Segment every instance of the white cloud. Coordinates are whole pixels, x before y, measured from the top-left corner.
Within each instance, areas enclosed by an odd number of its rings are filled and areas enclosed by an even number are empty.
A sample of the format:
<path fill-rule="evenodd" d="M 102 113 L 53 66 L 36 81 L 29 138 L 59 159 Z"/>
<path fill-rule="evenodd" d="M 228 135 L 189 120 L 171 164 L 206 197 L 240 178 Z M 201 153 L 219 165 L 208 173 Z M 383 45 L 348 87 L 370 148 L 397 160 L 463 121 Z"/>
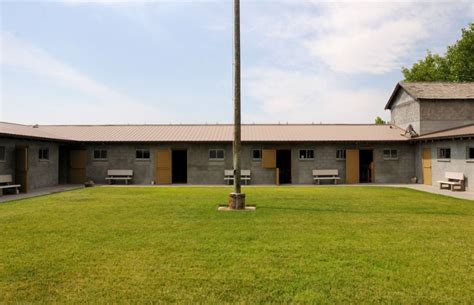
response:
<path fill-rule="evenodd" d="M 304 51 L 307 57 L 299 56 L 308 65 L 318 65 L 323 64 L 333 71 L 350 74 L 358 73 L 381 74 L 395 70 L 399 70 L 405 61 L 417 52 L 420 44 L 434 34 L 438 34 L 449 27 L 448 25 L 461 14 L 467 15 L 473 10 L 474 4 L 466 2 L 423 2 L 409 1 L 376 3 L 378 2 L 356 2 L 333 3 L 312 1 L 301 9 L 301 3 L 298 5 L 293 2 L 288 4 L 288 12 L 278 19 L 273 16 L 258 17 L 256 25 L 252 28 L 252 32 L 259 32 L 266 38 L 265 43 L 280 46 L 293 46 L 294 52 L 300 54 Z"/>
<path fill-rule="evenodd" d="M 407 1 L 383 3 L 373 1 L 358 3 L 347 1 L 340 3 L 332 3 L 321 1 L 311 1 L 302 6 L 300 2 L 285 2 L 286 8 L 278 14 L 273 11 L 255 15 L 248 23 L 247 32 L 267 54 L 265 60 L 251 69 L 246 68 L 244 92 L 258 107 L 261 113 L 251 113 L 247 115 L 248 121 L 286 122 L 361 123 L 372 123 L 378 114 L 388 120 L 389 113 L 382 110 L 398 78 L 387 87 L 374 81 L 376 77 L 384 77 L 389 73 L 400 71 L 401 66 L 418 58 L 427 49 L 433 47 L 428 42 L 446 45 L 443 34 L 453 33 L 453 21 L 469 15 L 474 4 L 466 2 L 422 2 Z"/>
<path fill-rule="evenodd" d="M 375 118 L 375 113 L 381 114 L 386 96 L 384 90 L 370 89 L 342 89 L 335 80 L 309 72 L 292 71 L 270 68 L 258 68 L 248 71 L 247 76 L 244 80 L 244 91 L 250 98 L 258 101 L 263 112 L 263 120 L 269 122 L 292 122 L 355 123 L 372 123 Z M 262 121 L 262 115 L 250 115 L 248 121 Z"/>
<path fill-rule="evenodd" d="M 161 118 L 165 118 L 164 114 L 159 112 L 156 108 L 130 98 L 120 92 L 89 77 L 59 60 L 44 50 L 28 43 L 7 32 L 1 32 L 0 39 L 0 65 L 28 73 L 37 77 L 38 82 L 51 82 L 58 86 L 57 92 L 63 92 L 58 88 L 64 88 L 69 92 L 63 95 L 64 103 L 46 100 L 39 100 L 37 95 L 26 90 L 23 91 L 8 87 L 4 87 L 4 81 L 2 81 L 2 100 L 0 119 L 18 122 L 35 122 L 39 119 L 43 122 L 61 122 L 65 123 L 78 122 L 84 123 L 95 122 L 123 122 L 138 121 L 142 122 L 146 120 L 156 121 Z M 52 93 L 54 100 L 61 99 L 60 94 Z M 57 112 L 65 114 L 59 117 Z M 23 108 L 27 111 L 18 111 Z"/>
<path fill-rule="evenodd" d="M 120 94 L 108 87 L 89 78 L 70 66 L 61 62 L 44 50 L 28 43 L 7 32 L 1 32 L 0 39 L 1 52 L 0 61 L 1 65 L 13 67 L 22 69 L 32 73 L 53 79 L 62 85 L 89 95 L 102 98 L 121 98 Z"/>

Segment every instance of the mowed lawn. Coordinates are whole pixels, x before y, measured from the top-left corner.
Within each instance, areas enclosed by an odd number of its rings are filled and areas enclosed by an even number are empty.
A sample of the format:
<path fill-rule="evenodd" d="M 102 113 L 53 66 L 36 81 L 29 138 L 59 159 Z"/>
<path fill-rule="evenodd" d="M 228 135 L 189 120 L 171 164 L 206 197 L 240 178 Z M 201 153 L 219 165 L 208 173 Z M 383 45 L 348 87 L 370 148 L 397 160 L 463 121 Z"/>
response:
<path fill-rule="evenodd" d="M 259 206 L 256 212 L 216 212 L 217 204 L 225 202 L 231 188 L 131 188 L 97 187 L 8 203 L 0 204 L 0 303 L 155 303 L 246 303 L 250 304 L 287 303 L 461 303 L 472 304 L 474 300 L 474 203 L 405 189 L 365 187 L 248 187 L 244 189 L 250 203 Z"/>

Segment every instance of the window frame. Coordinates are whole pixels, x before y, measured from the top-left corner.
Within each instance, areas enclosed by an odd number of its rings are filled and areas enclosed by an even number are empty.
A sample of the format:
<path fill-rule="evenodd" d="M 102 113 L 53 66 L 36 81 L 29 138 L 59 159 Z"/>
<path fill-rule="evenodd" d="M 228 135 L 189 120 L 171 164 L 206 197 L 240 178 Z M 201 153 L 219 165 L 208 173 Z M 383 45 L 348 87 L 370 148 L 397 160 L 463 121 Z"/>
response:
<path fill-rule="evenodd" d="M 2 156 L 1 158 L 2 154 L 0 154 L 0 162 L 6 162 L 6 146 L 0 146 L 0 153 L 3 149 L 3 159 Z"/>
<path fill-rule="evenodd" d="M 474 162 L 474 147 L 472 146 L 467 146 L 466 149 L 466 161 L 469 162 Z M 470 154 L 470 150 L 473 150 L 473 156 L 471 159 Z"/>
<path fill-rule="evenodd" d="M 94 161 L 104 161 L 108 159 L 108 150 L 106 149 L 94 149 L 93 152 L 92 156 Z M 96 158 L 95 154 L 98 150 L 100 158 Z M 101 153 L 104 152 L 105 152 L 105 158 L 104 158 Z"/>
<path fill-rule="evenodd" d="M 46 162 L 50 161 L 49 147 L 40 147 L 38 151 L 38 160 L 41 162 Z M 46 157 L 44 156 L 46 155 Z M 46 154 L 45 153 L 46 151 Z"/>
<path fill-rule="evenodd" d="M 438 147 L 437 150 L 437 160 L 440 161 L 450 161 L 451 159 L 451 147 Z M 444 151 L 449 151 L 449 157 L 443 156 L 441 154 L 442 149 Z M 444 154 L 446 154 L 445 152 Z"/>
<path fill-rule="evenodd" d="M 252 160 L 255 161 L 261 161 L 262 159 L 262 149 L 252 149 Z M 254 154 L 257 150 L 259 153 L 259 157 L 257 158 L 255 158 L 255 154 Z"/>
<path fill-rule="evenodd" d="M 144 148 L 137 148 L 135 151 L 135 160 L 138 161 L 149 161 L 151 158 L 151 154 L 150 149 Z M 138 153 L 140 152 L 142 153 L 142 157 L 138 157 Z M 148 157 L 146 159 L 144 156 L 146 151 L 147 155 L 148 153 Z"/>
<path fill-rule="evenodd" d="M 393 148 L 385 148 L 382 150 L 382 154 L 383 160 L 388 161 L 394 161 L 399 160 L 399 149 Z M 387 151 L 389 151 L 388 158 L 385 153 Z M 392 153 L 395 152 L 396 152 L 396 156 L 394 157 Z"/>
<path fill-rule="evenodd" d="M 346 160 L 346 149 L 337 149 L 336 152 L 336 160 L 342 160 L 340 161 Z M 343 152 L 343 156 L 342 158 L 338 157 L 339 152 L 343 151 L 341 152 Z"/>
<path fill-rule="evenodd" d="M 213 148 L 215 149 L 209 149 L 208 152 L 208 160 L 211 161 L 224 161 L 225 159 L 225 149 L 219 149 Z M 222 151 L 222 158 L 218 158 L 218 152 Z M 211 152 L 215 152 L 215 157 L 211 157 Z"/>
<path fill-rule="evenodd" d="M 298 156 L 299 160 L 304 161 L 310 160 L 309 161 L 316 159 L 315 158 L 315 150 L 313 149 L 299 149 L 298 152 Z M 308 156 L 308 152 L 312 151 L 312 156 L 310 159 Z M 303 152 L 305 152 L 306 157 L 302 157 L 301 154 Z"/>

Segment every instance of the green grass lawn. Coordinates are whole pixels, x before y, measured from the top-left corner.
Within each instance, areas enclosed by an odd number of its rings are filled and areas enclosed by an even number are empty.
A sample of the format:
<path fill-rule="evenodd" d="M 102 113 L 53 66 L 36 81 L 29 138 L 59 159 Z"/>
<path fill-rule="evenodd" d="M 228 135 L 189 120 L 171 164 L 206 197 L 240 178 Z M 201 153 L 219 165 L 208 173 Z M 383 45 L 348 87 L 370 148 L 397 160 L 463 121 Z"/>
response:
<path fill-rule="evenodd" d="M 245 188 L 249 204 L 258 204 L 257 212 L 216 212 L 217 203 L 224 203 L 231 188 L 121 188 L 97 187 L 8 203 L 0 204 L 0 303 L 138 303 L 273 303 L 452 303 L 472 304 L 474 300 L 474 203 L 405 189 L 361 187 L 249 187 Z"/>

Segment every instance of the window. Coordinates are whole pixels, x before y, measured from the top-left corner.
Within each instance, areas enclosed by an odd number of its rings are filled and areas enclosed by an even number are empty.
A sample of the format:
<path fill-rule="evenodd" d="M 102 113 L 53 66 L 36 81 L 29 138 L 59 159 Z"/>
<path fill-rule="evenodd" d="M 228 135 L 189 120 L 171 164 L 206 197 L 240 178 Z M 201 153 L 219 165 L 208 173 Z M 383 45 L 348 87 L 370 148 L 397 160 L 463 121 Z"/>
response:
<path fill-rule="evenodd" d="M 40 148 L 39 151 L 39 160 L 42 161 L 48 161 L 49 159 L 49 149 L 47 148 Z"/>
<path fill-rule="evenodd" d="M 209 150 L 209 159 L 212 160 L 224 160 L 224 158 L 225 154 L 223 149 L 213 149 Z"/>
<path fill-rule="evenodd" d="M 301 149 L 303 150 L 299 150 L 299 158 L 300 160 L 304 160 L 309 159 L 309 160 L 314 159 L 314 150 L 306 149 Z"/>
<path fill-rule="evenodd" d="M 136 152 L 136 159 L 139 160 L 149 160 L 150 158 L 150 151 L 147 149 L 137 149 Z"/>
<path fill-rule="evenodd" d="M 474 147 L 467 147 L 467 154 L 466 159 L 470 160 L 474 160 Z M 0 149 L 0 161 L 1 159 L 1 147 Z"/>
<path fill-rule="evenodd" d="M 262 150 L 253 150 L 252 152 L 252 156 L 253 160 L 261 160 L 262 158 Z"/>
<path fill-rule="evenodd" d="M 345 160 L 346 158 L 346 151 L 345 149 L 341 149 L 336 151 L 336 159 L 339 160 Z"/>
<path fill-rule="evenodd" d="M 396 149 L 384 149 L 383 152 L 383 159 L 386 160 L 397 160 L 398 158 L 398 150 Z"/>
<path fill-rule="evenodd" d="M 5 148 L 4 146 L 0 146 L 0 162 L 6 161 L 4 160 L 6 159 L 5 152 Z"/>
<path fill-rule="evenodd" d="M 106 160 L 107 158 L 107 150 L 101 149 L 95 149 L 93 153 L 93 159 L 96 160 Z"/>
<path fill-rule="evenodd" d="M 451 157 L 451 149 L 449 148 L 438 148 L 438 159 L 450 159 Z"/>

